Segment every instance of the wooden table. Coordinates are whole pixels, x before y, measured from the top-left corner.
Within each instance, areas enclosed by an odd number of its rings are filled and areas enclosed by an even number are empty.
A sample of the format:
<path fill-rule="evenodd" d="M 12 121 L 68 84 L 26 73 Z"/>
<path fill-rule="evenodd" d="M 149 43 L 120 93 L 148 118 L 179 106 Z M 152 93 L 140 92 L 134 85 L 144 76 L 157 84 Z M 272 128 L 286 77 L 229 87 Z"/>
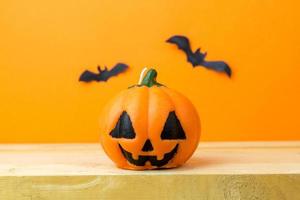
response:
<path fill-rule="evenodd" d="M 113 164 L 104 154 L 99 144 L 44 144 L 22 145 L 0 145 L 0 200 L 46 200 L 50 199 L 61 200 L 77 200 L 82 199 L 86 200 L 113 199 L 149 199 L 153 200 L 160 199 L 168 199 L 172 200 L 181 199 L 209 199 L 217 200 L 221 199 L 262 200 L 300 200 L 300 142 L 243 142 L 211 143 L 201 143 L 195 154 L 183 167 L 169 170 L 133 171 L 117 169 Z"/>

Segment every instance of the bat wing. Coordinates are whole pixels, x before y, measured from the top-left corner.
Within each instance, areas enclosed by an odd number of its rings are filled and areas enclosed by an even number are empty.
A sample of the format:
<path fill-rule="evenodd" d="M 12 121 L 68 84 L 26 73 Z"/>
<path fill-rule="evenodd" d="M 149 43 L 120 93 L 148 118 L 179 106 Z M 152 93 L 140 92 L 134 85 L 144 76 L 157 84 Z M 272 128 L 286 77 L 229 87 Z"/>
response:
<path fill-rule="evenodd" d="M 187 37 L 178 35 L 176 35 L 171 37 L 165 42 L 169 43 L 174 44 L 180 49 L 184 51 L 187 55 L 188 56 L 186 57 L 193 56 L 193 53 L 191 49 L 189 39 Z"/>
<path fill-rule="evenodd" d="M 124 72 L 128 69 L 128 65 L 127 65 L 123 63 L 117 63 L 111 70 L 107 70 L 103 71 L 100 75 L 101 75 L 100 78 L 101 81 L 106 81 L 110 78 Z"/>
<path fill-rule="evenodd" d="M 100 75 L 95 73 L 88 70 L 84 71 L 80 76 L 79 81 L 85 82 L 98 81 L 99 81 L 99 77 Z"/>
<path fill-rule="evenodd" d="M 96 81 L 107 81 L 110 77 L 115 76 L 127 70 L 128 68 L 128 66 L 127 65 L 122 63 L 117 63 L 111 70 L 107 70 L 105 67 L 105 70 L 101 70 L 99 66 L 98 65 L 98 69 L 99 73 L 97 74 L 88 70 L 84 71 L 81 75 L 79 79 L 79 81 L 87 82 Z"/>
<path fill-rule="evenodd" d="M 232 73 L 231 69 L 228 64 L 222 61 L 204 61 L 200 64 L 203 66 L 209 69 L 216 70 L 214 71 L 225 72 L 230 78 Z"/>
<path fill-rule="evenodd" d="M 111 76 L 115 76 L 121 73 L 126 71 L 128 69 L 128 65 L 127 65 L 123 63 L 118 63 L 110 70 L 109 71 L 109 75 Z"/>

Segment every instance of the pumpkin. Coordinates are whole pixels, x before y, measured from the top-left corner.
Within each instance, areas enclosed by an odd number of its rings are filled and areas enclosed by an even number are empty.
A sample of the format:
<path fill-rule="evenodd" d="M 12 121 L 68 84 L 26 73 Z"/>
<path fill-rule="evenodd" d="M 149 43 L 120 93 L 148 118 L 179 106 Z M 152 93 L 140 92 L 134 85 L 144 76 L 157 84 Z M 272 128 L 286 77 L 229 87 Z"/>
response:
<path fill-rule="evenodd" d="M 101 133 L 100 140 L 104 150 L 106 153 L 118 167 L 125 169 L 139 170 L 165 168 L 173 168 L 181 165 L 189 159 L 198 145 L 200 133 L 200 124 L 198 115 L 195 108 L 189 100 L 181 94 L 161 84 L 156 81 L 157 73 L 155 69 L 150 69 L 140 83 L 129 88 L 123 91 L 107 104 L 104 109 L 101 118 Z"/>

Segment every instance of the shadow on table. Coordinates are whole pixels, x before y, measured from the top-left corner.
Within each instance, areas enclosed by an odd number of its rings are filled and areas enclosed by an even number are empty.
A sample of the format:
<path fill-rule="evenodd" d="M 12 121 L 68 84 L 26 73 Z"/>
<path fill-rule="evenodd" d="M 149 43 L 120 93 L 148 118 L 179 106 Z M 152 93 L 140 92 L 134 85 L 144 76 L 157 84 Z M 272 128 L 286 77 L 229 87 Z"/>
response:
<path fill-rule="evenodd" d="M 215 158 L 197 157 L 192 158 L 185 163 L 185 164 L 180 168 L 185 170 L 192 169 L 198 169 L 211 167 L 219 165 L 223 165 L 225 163 L 229 161 L 224 159 L 219 158 Z"/>

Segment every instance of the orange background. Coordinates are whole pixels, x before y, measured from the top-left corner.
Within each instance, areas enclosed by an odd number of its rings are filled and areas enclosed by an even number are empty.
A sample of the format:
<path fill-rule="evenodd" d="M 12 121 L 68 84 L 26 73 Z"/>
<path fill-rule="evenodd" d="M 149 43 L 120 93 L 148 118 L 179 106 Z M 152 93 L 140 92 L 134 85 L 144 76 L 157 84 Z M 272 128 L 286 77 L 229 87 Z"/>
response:
<path fill-rule="evenodd" d="M 196 106 L 201 118 L 202 126 L 202 140 L 300 140 L 300 135 L 300 52 L 300 22 L 299 2 L 292 0 L 282 1 L 278 0 L 244 1 L 235 0 L 169 1 L 147 1 L 135 0 L 129 1 L 97 0 L 54 0 L 50 1 L 30 0 L 15 0 L 5 1 L 1 0 L 0 5 L 0 142 L 98 142 L 98 117 L 104 103 L 121 90 L 137 82 L 141 69 L 146 66 L 156 68 L 159 72 L 159 81 L 185 94 Z M 232 79 L 203 68 L 193 68 L 186 61 L 184 55 L 173 46 L 163 42 L 172 34 L 184 34 L 191 38 L 193 49 L 201 45 L 203 51 L 208 51 L 208 59 L 219 59 L 227 61 L 232 67 L 234 74 Z M 96 70 L 97 64 L 111 66 L 119 61 L 127 63 L 131 68 L 126 74 L 113 78 L 106 83 L 98 83 L 84 84 L 77 81 L 80 74 L 85 69 Z"/>

